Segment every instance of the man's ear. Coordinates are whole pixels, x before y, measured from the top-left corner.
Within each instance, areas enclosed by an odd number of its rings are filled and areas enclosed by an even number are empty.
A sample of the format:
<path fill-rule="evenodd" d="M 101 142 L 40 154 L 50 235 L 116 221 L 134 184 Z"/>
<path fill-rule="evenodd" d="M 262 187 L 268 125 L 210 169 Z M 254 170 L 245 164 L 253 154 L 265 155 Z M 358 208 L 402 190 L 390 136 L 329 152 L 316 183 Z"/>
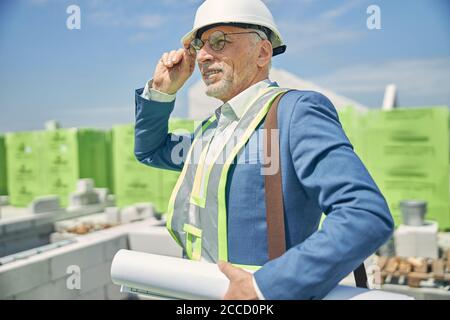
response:
<path fill-rule="evenodd" d="M 257 65 L 262 68 L 263 67 L 270 63 L 271 59 L 272 59 L 273 49 L 271 42 L 267 40 L 266 40 L 261 41 L 261 42 L 258 59 L 257 60 Z"/>

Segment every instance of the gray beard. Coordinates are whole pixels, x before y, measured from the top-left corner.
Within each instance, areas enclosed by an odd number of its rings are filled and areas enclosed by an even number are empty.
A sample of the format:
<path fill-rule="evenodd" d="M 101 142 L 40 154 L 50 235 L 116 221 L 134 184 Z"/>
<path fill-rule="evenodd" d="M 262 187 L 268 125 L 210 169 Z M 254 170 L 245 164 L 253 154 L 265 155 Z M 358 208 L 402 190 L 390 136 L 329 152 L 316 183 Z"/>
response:
<path fill-rule="evenodd" d="M 232 87 L 232 81 L 223 79 L 220 82 L 207 86 L 206 91 L 206 95 L 214 98 L 221 99 L 219 98 L 225 96 L 228 94 Z"/>

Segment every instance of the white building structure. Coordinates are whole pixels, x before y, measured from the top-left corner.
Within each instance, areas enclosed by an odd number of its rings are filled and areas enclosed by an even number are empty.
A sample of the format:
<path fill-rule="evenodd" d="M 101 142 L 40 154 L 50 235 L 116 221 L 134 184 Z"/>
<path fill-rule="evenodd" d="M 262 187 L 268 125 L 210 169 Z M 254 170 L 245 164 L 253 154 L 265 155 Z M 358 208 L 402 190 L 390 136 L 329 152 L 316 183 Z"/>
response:
<path fill-rule="evenodd" d="M 300 78 L 293 74 L 281 69 L 272 68 L 270 75 L 270 79 L 277 82 L 280 86 L 295 89 L 316 91 L 322 93 L 330 99 L 338 110 L 347 106 L 351 106 L 359 110 L 365 110 L 369 108 L 349 98 L 339 95 L 328 89 L 323 88 L 309 81 Z M 203 120 L 212 114 L 216 108 L 217 108 L 223 103 L 216 99 L 206 96 L 205 91 L 206 86 L 201 79 L 200 81 L 190 87 L 188 94 L 189 107 L 189 118 L 197 120 Z"/>

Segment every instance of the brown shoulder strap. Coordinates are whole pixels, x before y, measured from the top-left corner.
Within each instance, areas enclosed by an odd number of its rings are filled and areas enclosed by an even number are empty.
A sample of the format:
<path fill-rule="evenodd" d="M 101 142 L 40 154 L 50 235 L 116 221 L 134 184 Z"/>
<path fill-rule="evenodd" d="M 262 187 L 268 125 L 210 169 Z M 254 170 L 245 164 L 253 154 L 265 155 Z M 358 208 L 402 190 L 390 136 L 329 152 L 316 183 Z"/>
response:
<path fill-rule="evenodd" d="M 272 260 L 281 256 L 286 250 L 283 195 L 282 190 L 281 163 L 279 143 L 278 125 L 277 114 L 279 102 L 284 94 L 280 94 L 273 103 L 267 115 L 265 123 L 264 145 L 266 149 L 264 151 L 264 162 L 263 166 L 265 174 L 266 216 L 267 226 L 269 259 Z M 356 287 L 367 288 L 367 276 L 363 263 L 354 272 Z M 277 156 L 278 165 L 278 169 L 275 173 L 269 174 L 269 168 L 273 165 L 270 160 Z M 272 144 L 272 135 L 276 135 L 275 140 L 278 143 Z"/>
<path fill-rule="evenodd" d="M 268 245 L 269 259 L 272 260 L 282 255 L 286 250 L 285 236 L 284 209 L 282 189 L 281 166 L 279 152 L 279 143 L 272 144 L 272 134 L 278 135 L 277 111 L 279 102 L 281 98 L 282 94 L 280 94 L 273 103 L 267 115 L 264 127 L 265 131 L 264 138 L 264 146 L 267 148 L 264 151 L 264 175 L 265 183 L 266 205 L 266 213 L 268 240 Z M 271 155 L 277 156 L 278 151 L 278 171 L 274 174 L 270 174 L 269 169 L 272 164 L 270 159 L 275 157 Z"/>

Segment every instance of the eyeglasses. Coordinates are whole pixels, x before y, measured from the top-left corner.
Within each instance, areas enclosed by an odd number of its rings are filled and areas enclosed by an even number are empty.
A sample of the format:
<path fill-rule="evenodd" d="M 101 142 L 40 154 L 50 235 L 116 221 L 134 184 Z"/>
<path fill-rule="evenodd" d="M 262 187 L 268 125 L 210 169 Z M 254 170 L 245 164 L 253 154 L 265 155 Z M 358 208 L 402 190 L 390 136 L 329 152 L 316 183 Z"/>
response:
<path fill-rule="evenodd" d="M 262 40 L 266 40 L 266 38 L 262 36 L 259 32 L 255 31 L 241 32 L 229 33 L 225 33 L 219 30 L 212 33 L 207 40 L 210 47 L 215 51 L 220 51 L 224 49 L 226 43 L 230 41 L 227 40 L 227 35 L 232 35 L 249 34 L 253 33 L 258 35 Z M 189 48 L 190 53 L 194 55 L 195 54 L 204 47 L 205 43 L 203 40 L 196 38 L 191 41 Z"/>

